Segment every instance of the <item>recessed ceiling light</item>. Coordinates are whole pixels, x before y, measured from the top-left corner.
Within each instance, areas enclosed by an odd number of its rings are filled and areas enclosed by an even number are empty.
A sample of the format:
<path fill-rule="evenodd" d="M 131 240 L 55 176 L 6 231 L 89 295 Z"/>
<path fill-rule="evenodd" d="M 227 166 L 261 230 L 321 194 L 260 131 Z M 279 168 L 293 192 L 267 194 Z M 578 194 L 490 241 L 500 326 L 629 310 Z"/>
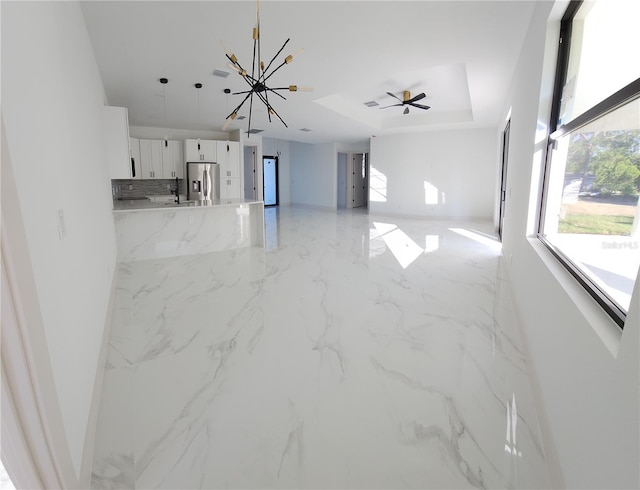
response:
<path fill-rule="evenodd" d="M 226 78 L 228 77 L 230 73 L 229 72 L 221 71 L 223 70 L 214 69 L 212 73 L 211 73 L 212 75 L 217 77 Z"/>
<path fill-rule="evenodd" d="M 307 128 L 301 128 L 300 131 L 307 132 L 313 131 L 311 129 Z"/>
<path fill-rule="evenodd" d="M 252 129 L 248 131 L 248 134 L 257 134 L 262 132 L 265 130 L 259 129 Z"/>
<path fill-rule="evenodd" d="M 373 101 L 368 101 L 370 102 L 365 102 L 364 105 L 366 105 L 368 107 L 374 107 L 380 105 L 377 102 Z"/>

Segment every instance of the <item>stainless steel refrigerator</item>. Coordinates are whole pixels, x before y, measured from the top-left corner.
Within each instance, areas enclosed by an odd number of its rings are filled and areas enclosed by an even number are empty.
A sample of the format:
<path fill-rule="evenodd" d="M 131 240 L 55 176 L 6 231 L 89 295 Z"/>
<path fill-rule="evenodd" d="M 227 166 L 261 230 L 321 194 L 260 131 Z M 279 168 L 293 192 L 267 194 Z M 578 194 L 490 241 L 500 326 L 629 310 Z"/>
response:
<path fill-rule="evenodd" d="M 211 201 L 220 199 L 220 171 L 218 163 L 186 162 L 187 176 L 187 199 L 190 200 L 202 201 L 209 200 Z"/>

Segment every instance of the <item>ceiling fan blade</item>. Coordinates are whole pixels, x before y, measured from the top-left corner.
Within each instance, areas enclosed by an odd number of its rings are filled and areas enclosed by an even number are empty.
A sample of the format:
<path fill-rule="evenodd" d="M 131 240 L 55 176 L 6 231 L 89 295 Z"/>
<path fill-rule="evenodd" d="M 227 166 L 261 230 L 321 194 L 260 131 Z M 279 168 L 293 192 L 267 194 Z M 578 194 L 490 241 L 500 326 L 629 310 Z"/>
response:
<path fill-rule="evenodd" d="M 386 92 L 388 95 L 402 102 L 402 100 L 398 97 L 392 93 L 390 92 Z"/>
<path fill-rule="evenodd" d="M 420 93 L 422 94 L 419 94 L 407 101 L 405 102 L 411 104 L 412 103 L 422 99 L 426 97 L 425 93 Z"/>
<path fill-rule="evenodd" d="M 380 107 L 380 109 L 385 109 L 391 107 L 401 106 L 404 104 L 392 104 L 394 105 L 383 106 L 385 107 Z"/>
<path fill-rule="evenodd" d="M 409 114 L 409 107 L 405 107 L 404 111 L 403 112 L 404 115 Z"/>
<path fill-rule="evenodd" d="M 415 107 L 426 110 L 430 109 L 430 106 L 423 105 L 414 103 L 409 104 L 414 107 Z"/>

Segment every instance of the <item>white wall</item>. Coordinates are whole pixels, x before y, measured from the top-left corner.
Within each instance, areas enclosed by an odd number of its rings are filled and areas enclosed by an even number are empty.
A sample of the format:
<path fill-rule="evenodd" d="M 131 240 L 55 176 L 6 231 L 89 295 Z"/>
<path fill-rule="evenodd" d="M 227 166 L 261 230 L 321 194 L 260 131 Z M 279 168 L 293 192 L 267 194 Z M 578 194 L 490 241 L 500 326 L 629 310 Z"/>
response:
<path fill-rule="evenodd" d="M 536 136 L 536 130 L 544 129 L 548 119 L 557 37 L 557 22 L 553 22 L 548 45 L 548 55 L 543 65 L 546 31 L 551 2 L 539 2 L 536 6 L 504 110 L 505 116 L 511 107 L 511 132 L 504 239 L 504 253 L 529 352 L 530 366 L 536 379 L 541 421 L 546 452 L 553 469 L 553 482 L 556 487 L 579 488 L 636 488 L 640 486 L 638 464 L 640 457 L 639 443 L 640 299 L 639 283 L 635 287 L 625 327 L 622 333 L 575 281 L 531 235 L 534 227 L 544 137 Z"/>
<path fill-rule="evenodd" d="M 498 155 L 494 129 L 472 129 L 389 135 L 372 138 L 370 156 L 370 211 L 379 213 L 418 216 L 479 218 L 490 219 L 493 213 L 496 186 L 495 178 Z"/>
<path fill-rule="evenodd" d="M 337 205 L 337 159 L 336 146 L 332 144 L 319 144 L 315 145 L 297 142 L 290 142 L 290 178 L 291 192 L 290 196 L 292 204 L 302 204 L 335 209 Z"/>
<path fill-rule="evenodd" d="M 2 2 L 2 114 L 19 200 L 11 205 L 21 208 L 51 366 L 66 436 L 76 474 L 80 473 L 84 445 L 115 263 L 116 249 L 110 185 L 102 138 L 102 107 L 104 103 L 104 90 L 79 5 L 71 2 Z M 59 239 L 57 223 L 58 209 L 64 214 L 66 235 Z"/>
<path fill-rule="evenodd" d="M 278 156 L 278 168 L 279 204 L 286 205 L 291 202 L 290 191 L 291 174 L 290 169 L 290 141 L 264 137 L 263 140 L 263 154 L 267 156 Z M 262 165 L 261 159 L 257 165 Z"/>

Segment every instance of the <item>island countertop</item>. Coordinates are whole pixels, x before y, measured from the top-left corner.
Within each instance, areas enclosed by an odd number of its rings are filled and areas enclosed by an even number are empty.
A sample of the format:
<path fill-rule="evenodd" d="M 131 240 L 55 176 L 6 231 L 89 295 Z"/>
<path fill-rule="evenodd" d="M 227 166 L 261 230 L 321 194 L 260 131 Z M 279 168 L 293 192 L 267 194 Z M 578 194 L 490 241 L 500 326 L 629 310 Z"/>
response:
<path fill-rule="evenodd" d="M 211 201 L 189 201 L 178 203 L 163 201 L 137 200 L 114 201 L 113 215 L 116 232 L 119 260 L 125 262 L 207 253 L 247 247 L 264 247 L 264 209 L 262 201 L 239 199 L 226 199 Z"/>
<path fill-rule="evenodd" d="M 172 201 L 158 202 L 159 201 L 132 199 L 125 199 L 121 200 L 113 201 L 113 213 L 136 211 L 153 211 L 170 209 L 175 210 L 218 207 L 229 206 L 236 207 L 240 205 L 262 204 L 262 201 L 239 199 L 227 199 L 203 201 L 181 201 L 179 204 Z"/>

